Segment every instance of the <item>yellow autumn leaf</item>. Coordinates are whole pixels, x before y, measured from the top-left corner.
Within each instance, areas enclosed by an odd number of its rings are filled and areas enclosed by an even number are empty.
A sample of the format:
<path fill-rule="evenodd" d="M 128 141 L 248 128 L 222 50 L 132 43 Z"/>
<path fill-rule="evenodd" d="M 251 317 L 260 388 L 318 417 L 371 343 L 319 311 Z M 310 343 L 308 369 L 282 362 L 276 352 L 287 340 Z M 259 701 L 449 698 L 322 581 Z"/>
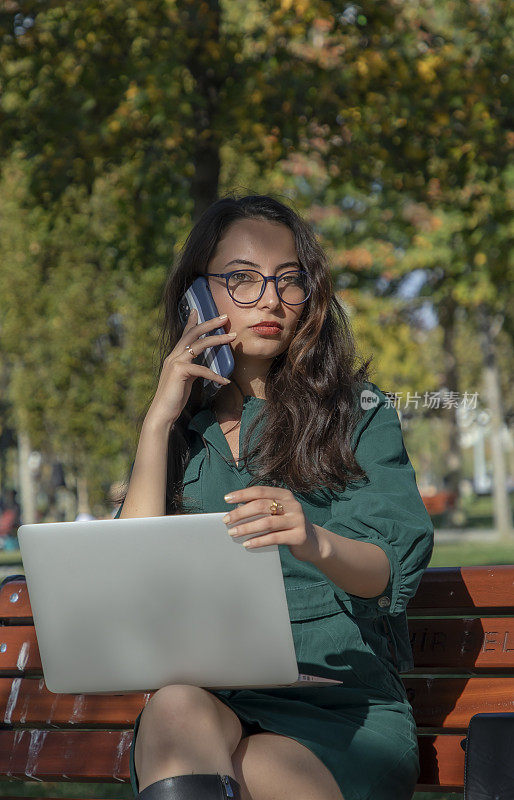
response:
<path fill-rule="evenodd" d="M 435 70 L 440 66 L 440 57 L 433 55 L 429 55 L 424 59 L 417 62 L 417 70 L 420 77 L 427 82 L 431 82 L 435 80 L 436 76 Z"/>
<path fill-rule="evenodd" d="M 363 58 L 357 58 L 355 64 L 358 74 L 362 77 L 366 77 L 369 73 L 369 66 Z"/>

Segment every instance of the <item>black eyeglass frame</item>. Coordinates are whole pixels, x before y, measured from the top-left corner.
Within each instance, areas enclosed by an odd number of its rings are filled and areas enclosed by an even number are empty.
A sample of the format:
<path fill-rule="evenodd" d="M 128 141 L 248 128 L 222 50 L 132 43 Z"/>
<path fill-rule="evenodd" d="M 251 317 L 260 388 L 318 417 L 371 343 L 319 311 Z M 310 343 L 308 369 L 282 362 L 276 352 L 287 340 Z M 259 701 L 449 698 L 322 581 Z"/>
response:
<path fill-rule="evenodd" d="M 286 271 L 278 276 L 266 276 L 257 270 L 242 267 L 242 268 L 231 271 L 227 273 L 204 273 L 204 277 L 214 276 L 226 279 L 226 289 L 232 299 L 237 303 L 243 305 L 249 305 L 258 301 L 262 296 L 266 290 L 268 281 L 274 281 L 276 292 L 279 300 L 287 305 L 300 305 L 306 302 L 312 292 L 312 288 L 310 284 L 308 271 L 298 269 Z M 259 295 L 255 300 L 248 302 L 239 301 L 234 298 L 228 286 L 229 278 L 234 274 L 240 273 L 238 272 L 255 272 L 263 278 L 264 282 Z M 309 294 L 299 303 L 289 303 L 282 298 L 278 290 L 278 280 L 291 273 L 304 275 L 308 278 L 306 282 L 309 289 Z"/>

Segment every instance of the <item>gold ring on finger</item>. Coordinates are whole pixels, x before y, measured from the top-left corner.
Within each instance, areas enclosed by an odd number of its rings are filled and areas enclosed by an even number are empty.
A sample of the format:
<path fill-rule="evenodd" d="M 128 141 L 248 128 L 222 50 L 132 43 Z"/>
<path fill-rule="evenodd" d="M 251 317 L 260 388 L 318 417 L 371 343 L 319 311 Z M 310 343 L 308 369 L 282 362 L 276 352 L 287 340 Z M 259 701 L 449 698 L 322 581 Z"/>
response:
<path fill-rule="evenodd" d="M 187 345 L 185 349 L 193 356 L 194 359 L 196 356 L 196 355 L 191 347 L 191 346 Z"/>
<path fill-rule="evenodd" d="M 274 515 L 278 513 L 282 513 L 283 511 L 283 505 L 276 502 L 276 500 L 273 500 L 270 506 L 270 511 L 271 515 Z"/>

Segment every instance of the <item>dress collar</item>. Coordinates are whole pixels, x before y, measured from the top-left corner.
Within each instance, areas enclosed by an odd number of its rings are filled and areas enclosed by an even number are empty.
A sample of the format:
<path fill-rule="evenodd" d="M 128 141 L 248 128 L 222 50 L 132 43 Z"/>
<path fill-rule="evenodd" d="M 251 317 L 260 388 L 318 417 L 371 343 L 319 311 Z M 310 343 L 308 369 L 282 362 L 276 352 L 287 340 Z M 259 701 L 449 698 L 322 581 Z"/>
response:
<path fill-rule="evenodd" d="M 224 457 L 233 463 L 233 457 L 226 439 L 216 418 L 213 408 L 209 406 L 204 406 L 194 415 L 188 425 L 188 430 L 196 431 Z M 243 441 L 246 429 L 262 406 L 266 401 L 265 399 L 247 395 L 243 399 L 243 404 L 239 437 L 240 448 Z M 254 430 L 254 436 L 256 436 L 260 426 Z M 253 446 L 251 442 L 249 447 Z"/>

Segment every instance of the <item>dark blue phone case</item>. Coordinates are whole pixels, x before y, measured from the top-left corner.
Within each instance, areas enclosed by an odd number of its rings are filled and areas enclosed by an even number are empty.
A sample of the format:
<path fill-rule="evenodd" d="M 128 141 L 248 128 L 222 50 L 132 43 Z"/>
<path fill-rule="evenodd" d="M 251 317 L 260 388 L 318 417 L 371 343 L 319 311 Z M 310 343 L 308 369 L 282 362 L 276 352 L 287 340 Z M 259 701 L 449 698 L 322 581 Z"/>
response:
<path fill-rule="evenodd" d="M 198 314 L 197 325 L 220 315 L 214 301 L 206 277 L 200 276 L 195 279 L 180 299 L 178 308 L 179 318 L 184 329 L 190 312 L 195 307 Z M 194 363 L 202 364 L 221 376 L 229 378 L 234 368 L 234 361 L 230 344 L 220 344 L 207 348 L 194 359 Z M 208 398 L 213 395 L 223 386 L 208 378 L 203 378 L 203 388 Z M 223 327 L 218 327 L 204 334 L 200 338 L 227 333 Z"/>

